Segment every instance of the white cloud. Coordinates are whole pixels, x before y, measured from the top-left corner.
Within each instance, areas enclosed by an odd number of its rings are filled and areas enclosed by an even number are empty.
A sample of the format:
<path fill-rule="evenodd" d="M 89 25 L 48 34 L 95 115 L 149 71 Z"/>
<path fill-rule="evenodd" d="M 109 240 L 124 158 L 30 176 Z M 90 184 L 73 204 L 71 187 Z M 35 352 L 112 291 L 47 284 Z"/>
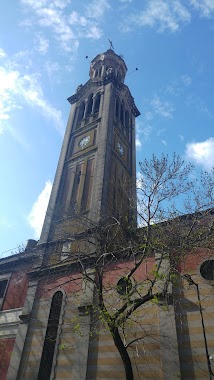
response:
<path fill-rule="evenodd" d="M 144 140 L 147 140 L 150 136 L 153 130 L 153 128 L 149 125 L 145 125 L 147 126 L 143 127 L 141 132 L 144 137 Z"/>
<path fill-rule="evenodd" d="M 200 16 L 206 18 L 214 16 L 214 0 L 191 0 L 187 1 L 177 0 L 145 0 L 141 2 L 142 9 L 138 11 L 133 12 L 126 20 L 121 23 L 120 28 L 122 32 L 128 32 L 132 31 L 136 27 L 149 27 L 157 29 L 160 32 L 170 31 L 171 32 L 175 32 L 181 29 L 184 25 L 189 23 L 192 17 L 191 13 L 195 10 L 199 12 Z M 120 0 L 121 3 L 128 4 L 132 0 Z"/>
<path fill-rule="evenodd" d="M 168 119 L 172 119 L 173 118 L 173 114 L 175 110 L 174 106 L 170 103 L 168 101 L 162 100 L 161 100 L 159 96 L 155 95 L 153 99 L 152 98 L 151 104 L 154 109 L 155 114 L 156 114 L 163 117 Z"/>
<path fill-rule="evenodd" d="M 91 25 L 93 26 L 89 26 L 87 34 L 87 38 L 97 39 L 101 38 L 101 37 L 103 34 L 101 29 L 95 25 Z"/>
<path fill-rule="evenodd" d="M 7 130 L 12 138 L 16 141 L 15 142 L 22 146 L 22 147 L 25 151 L 30 152 L 31 147 L 25 136 L 22 135 L 22 133 L 20 133 L 20 130 L 18 130 L 10 125 L 7 125 Z"/>
<path fill-rule="evenodd" d="M 16 85 L 18 81 L 19 77 L 19 73 L 16 71 L 7 71 L 4 67 L 0 66 L 0 132 L 2 132 L 4 127 L 4 125 L 3 121 L 7 120 L 10 118 L 10 114 L 14 109 L 18 107 L 15 100 L 12 95 L 16 92 Z"/>
<path fill-rule="evenodd" d="M 70 0 L 52 0 L 52 6 L 57 7 L 63 9 L 67 7 L 70 3 Z"/>
<path fill-rule="evenodd" d="M 46 27 L 50 27 L 54 34 L 55 39 L 57 39 L 63 49 L 64 50 L 68 52 L 76 51 L 79 45 L 79 41 L 76 38 L 71 28 L 68 24 L 66 19 L 63 14 L 61 8 L 60 10 L 51 8 L 41 8 L 36 10 L 36 13 L 38 17 L 38 24 L 41 26 Z"/>
<path fill-rule="evenodd" d="M 171 83 L 169 84 L 168 84 L 162 89 L 162 93 L 166 95 L 169 95 L 176 96 L 180 94 L 180 89 L 178 85 L 176 84 L 178 83 Z"/>
<path fill-rule="evenodd" d="M 139 149 L 142 147 L 143 142 L 147 141 L 149 138 L 153 130 L 152 126 L 149 125 L 143 126 L 138 123 L 137 122 L 136 129 L 136 148 Z"/>
<path fill-rule="evenodd" d="M 69 23 L 72 25 L 76 25 L 78 24 L 82 26 L 86 26 L 88 21 L 87 21 L 86 17 L 82 16 L 79 15 L 78 12 L 74 11 L 70 14 L 69 19 Z"/>
<path fill-rule="evenodd" d="M 6 60 L 5 61 L 5 67 L 15 70 L 23 72 L 26 70 L 27 71 L 33 67 L 34 63 L 32 59 L 32 49 L 31 51 L 27 50 L 23 51 L 19 51 L 16 53 L 11 57 Z"/>
<path fill-rule="evenodd" d="M 140 125 L 137 121 L 136 126 L 136 136 L 135 141 L 136 145 L 136 149 L 140 149 L 142 147 L 142 143 L 140 137 Z"/>
<path fill-rule="evenodd" d="M 136 144 L 136 148 L 139 149 L 142 147 L 142 143 L 140 139 L 139 134 L 136 134 L 136 138 L 135 142 Z"/>
<path fill-rule="evenodd" d="M 1 58 L 4 57 L 2 58 L 6 57 L 6 52 L 2 49 L 0 49 L 0 58 Z"/>
<path fill-rule="evenodd" d="M 59 131 L 61 133 L 64 128 L 64 124 L 62 120 L 62 114 L 60 110 L 58 110 L 49 103 L 45 98 L 41 87 L 37 78 L 37 75 L 25 75 L 22 79 L 22 92 L 23 96 L 28 103 L 38 107 L 43 115 L 48 118 L 52 120 Z"/>
<path fill-rule="evenodd" d="M 87 38 L 98 39 L 100 38 L 102 34 L 102 30 L 98 27 L 94 21 L 93 22 L 89 19 L 88 19 L 84 16 L 82 16 L 75 11 L 74 11 L 70 14 L 69 19 L 69 23 L 74 27 L 78 37 L 83 37 Z"/>
<path fill-rule="evenodd" d="M 181 76 L 181 80 L 183 84 L 187 87 L 189 87 L 191 85 L 192 81 L 191 77 L 189 75 L 185 74 Z"/>
<path fill-rule="evenodd" d="M 98 25 L 105 11 L 110 8 L 110 6 L 107 0 L 93 0 L 86 8 L 86 17 L 77 13 L 76 11 L 69 12 L 69 8 L 65 9 L 70 3 L 70 1 L 64 0 L 57 0 L 50 2 L 46 0 L 21 0 L 22 4 L 31 11 L 30 17 L 20 25 L 30 27 L 30 24 L 35 25 L 36 22 L 40 27 L 51 30 L 51 38 L 57 41 L 62 49 L 67 52 L 76 52 L 79 46 L 79 38 L 84 38 L 99 39 L 102 35 L 102 31 Z M 39 52 L 46 53 L 48 46 L 48 41 L 43 38 L 40 42 Z"/>
<path fill-rule="evenodd" d="M 213 15 L 214 15 L 214 1 L 212 0 L 190 0 L 191 5 L 193 5 L 193 7 L 199 11 L 201 16 L 204 17 L 209 17 Z"/>
<path fill-rule="evenodd" d="M 22 0 L 23 5 L 30 7 L 36 17 L 36 20 L 39 25 L 43 27 L 49 28 L 52 30 L 54 38 L 58 41 L 63 49 L 64 50 L 69 52 L 74 51 L 78 48 L 79 44 L 73 33 L 72 29 L 70 28 L 66 19 L 63 13 L 63 8 L 69 3 L 56 1 L 47 6 L 46 5 L 47 2 L 45 1 Z"/>
<path fill-rule="evenodd" d="M 166 140 L 162 139 L 161 142 L 164 146 L 167 146 L 167 144 Z"/>
<path fill-rule="evenodd" d="M 156 134 L 156 136 L 159 136 L 166 131 L 166 128 L 161 128 L 163 129 L 159 129 Z"/>
<path fill-rule="evenodd" d="M 37 9 L 41 8 L 41 7 L 46 5 L 47 1 L 48 0 L 36 0 L 38 1 L 30 0 L 21 0 L 21 4 L 22 3 L 25 5 L 31 6 L 32 8 Z"/>
<path fill-rule="evenodd" d="M 145 113 L 145 120 L 152 120 L 153 118 L 153 114 L 152 113 L 148 111 L 148 112 Z"/>
<path fill-rule="evenodd" d="M 206 169 L 211 169 L 214 165 L 214 138 L 210 138 L 201 142 L 194 142 L 187 144 L 186 149 L 186 155 L 188 159 L 192 160 L 197 164 L 202 166 Z"/>
<path fill-rule="evenodd" d="M 37 51 L 41 53 L 41 54 L 45 54 L 48 50 L 49 46 L 49 42 L 46 38 L 39 34 L 37 37 L 37 44 L 36 42 L 37 47 Z"/>
<path fill-rule="evenodd" d="M 145 27 L 145 26 L 158 28 L 156 29 L 161 32 L 168 30 L 172 32 L 177 32 L 184 23 L 188 23 L 191 19 L 191 15 L 188 9 L 182 4 L 180 0 L 156 0 L 150 1 L 150 0 L 146 2 L 146 5 L 143 10 L 130 16 L 121 28 L 122 31 L 126 31 L 126 29 L 131 29 L 131 26 L 136 26 Z"/>
<path fill-rule="evenodd" d="M 30 225 L 34 231 L 35 238 L 38 239 L 40 236 L 41 231 L 44 220 L 45 215 L 49 200 L 52 187 L 51 181 L 47 181 L 44 188 L 33 205 L 31 210 L 27 218 L 28 221 Z"/>
<path fill-rule="evenodd" d="M 142 174 L 139 170 L 136 174 L 136 185 L 137 189 L 140 189 L 142 186 Z"/>
<path fill-rule="evenodd" d="M 45 64 L 45 69 L 47 72 L 49 79 L 52 80 L 54 74 L 55 76 L 56 74 L 60 69 L 59 63 L 58 62 L 46 61 Z M 56 80 L 56 77 L 55 78 Z"/>
<path fill-rule="evenodd" d="M 187 74 L 184 74 L 180 76 L 176 78 L 175 78 L 167 84 L 160 88 L 158 92 L 161 96 L 165 96 L 175 97 L 182 96 L 182 97 L 186 96 L 187 91 L 186 93 L 187 88 L 191 86 L 192 82 L 192 80 L 191 76 Z"/>
<path fill-rule="evenodd" d="M 184 136 L 180 134 L 178 136 L 180 141 L 183 142 L 184 140 Z"/>
<path fill-rule="evenodd" d="M 7 125 L 6 122 L 15 111 L 23 108 L 24 104 L 28 103 L 32 107 L 37 107 L 43 115 L 49 119 L 51 119 L 56 128 L 61 132 L 64 128 L 64 124 L 62 120 L 62 115 L 60 110 L 58 110 L 48 102 L 45 98 L 39 79 L 40 78 L 38 74 L 27 75 L 18 70 L 12 68 L 18 66 L 12 60 L 10 61 L 6 59 L 0 67 L 0 132 L 2 132 Z"/>
<path fill-rule="evenodd" d="M 209 119 L 213 119 L 214 117 L 214 116 L 208 108 L 204 100 L 199 97 L 195 96 L 191 94 L 186 97 L 186 102 L 188 106 L 192 107 L 198 112 L 205 114 Z"/>
<path fill-rule="evenodd" d="M 94 0 L 89 3 L 91 4 L 86 7 L 87 11 L 87 16 L 91 18 L 98 19 L 102 18 L 103 17 L 105 12 L 109 9 L 110 9 L 110 5 L 108 1 L 106 0 Z"/>

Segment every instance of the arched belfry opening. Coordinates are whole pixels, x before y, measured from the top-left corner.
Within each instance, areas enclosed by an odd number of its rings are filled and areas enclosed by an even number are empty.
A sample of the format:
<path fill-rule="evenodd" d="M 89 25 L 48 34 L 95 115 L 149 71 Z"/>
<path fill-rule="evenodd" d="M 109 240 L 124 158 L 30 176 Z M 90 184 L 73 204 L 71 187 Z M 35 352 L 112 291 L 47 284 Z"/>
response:
<path fill-rule="evenodd" d="M 88 98 L 87 107 L 86 117 L 89 117 L 90 116 L 92 112 L 93 102 L 93 93 L 91 93 Z"/>

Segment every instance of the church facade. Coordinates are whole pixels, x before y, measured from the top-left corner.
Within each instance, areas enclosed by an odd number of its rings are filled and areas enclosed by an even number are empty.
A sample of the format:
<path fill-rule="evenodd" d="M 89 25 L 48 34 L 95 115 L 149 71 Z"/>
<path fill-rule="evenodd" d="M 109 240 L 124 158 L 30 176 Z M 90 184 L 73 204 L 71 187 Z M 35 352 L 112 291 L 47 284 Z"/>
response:
<path fill-rule="evenodd" d="M 102 255 L 114 246 L 114 256 L 120 241 L 127 241 L 121 232 L 110 241 L 107 250 L 106 245 L 109 230 L 118 231 L 118 224 L 128 232 L 130 225 L 136 227 L 136 182 L 135 118 L 140 114 L 128 87 L 124 83 L 127 68 L 123 59 L 111 49 L 98 55 L 91 62 L 88 82 L 78 87 L 76 93 L 67 100 L 72 104 L 47 212 L 39 242 L 29 241 L 24 252 L 0 260 L 0 353 L 1 357 L 0 380 L 61 380 L 65 379 L 84 380 L 113 380 L 125 378 L 124 361 L 114 343 L 114 338 L 98 310 L 100 294 L 94 287 L 95 280 L 94 262 L 107 259 Z M 149 302 L 143 309 L 139 308 L 135 317 L 121 334 L 124 346 L 130 357 L 134 379 L 197 380 L 212 379 L 212 363 L 208 356 L 214 353 L 213 250 L 209 247 L 195 247 L 178 266 L 179 273 L 188 274 L 192 282 L 182 275 L 169 294 L 174 299 L 165 307 L 159 302 Z M 127 290 L 127 283 L 121 282 L 134 266 L 128 255 L 120 259 L 109 261 L 104 270 L 104 285 L 108 303 L 113 313 L 122 307 L 124 300 L 123 289 Z M 143 261 L 135 273 L 134 284 L 143 283 L 147 284 L 147 280 L 158 260 L 157 255 L 153 254 Z M 128 339 L 134 343 L 128 345 Z"/>

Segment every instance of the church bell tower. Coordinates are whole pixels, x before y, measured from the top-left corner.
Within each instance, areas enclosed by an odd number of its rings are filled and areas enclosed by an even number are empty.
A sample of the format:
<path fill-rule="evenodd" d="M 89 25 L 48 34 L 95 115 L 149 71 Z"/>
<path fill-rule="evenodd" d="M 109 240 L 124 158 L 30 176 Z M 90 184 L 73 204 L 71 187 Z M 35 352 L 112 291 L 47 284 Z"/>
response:
<path fill-rule="evenodd" d="M 96 223 L 111 215 L 123 222 L 136 218 L 135 206 L 135 183 L 136 173 L 135 150 L 135 118 L 140 114 L 128 88 L 124 83 L 127 68 L 124 60 L 110 49 L 104 53 L 97 55 L 91 62 L 89 75 L 90 79 L 83 85 L 78 86 L 75 94 L 68 98 L 71 108 L 51 195 L 41 236 L 40 243 L 45 243 L 51 240 L 57 240 L 62 229 L 73 229 L 82 231 L 77 221 L 82 215 L 86 220 Z"/>

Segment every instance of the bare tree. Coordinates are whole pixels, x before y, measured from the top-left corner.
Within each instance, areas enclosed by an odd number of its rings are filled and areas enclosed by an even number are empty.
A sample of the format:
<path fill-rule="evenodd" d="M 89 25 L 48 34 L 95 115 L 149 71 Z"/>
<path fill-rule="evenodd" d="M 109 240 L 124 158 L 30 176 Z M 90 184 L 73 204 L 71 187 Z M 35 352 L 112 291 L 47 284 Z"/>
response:
<path fill-rule="evenodd" d="M 104 324 L 110 333 L 121 358 L 124 368 L 126 380 L 133 380 L 133 366 L 129 349 L 145 338 L 146 333 L 143 325 L 139 321 L 139 312 L 141 316 L 145 307 L 149 304 L 167 306 L 171 301 L 173 295 L 172 288 L 177 279 L 180 275 L 178 267 L 180 262 L 185 259 L 185 255 L 196 247 L 211 247 L 213 240 L 213 219 L 211 211 L 214 205 L 214 172 L 203 172 L 199 180 L 194 178 L 194 167 L 190 164 L 186 164 L 179 156 L 174 155 L 172 161 L 166 155 L 159 158 L 153 156 L 151 160 L 146 160 L 140 164 L 141 175 L 137 180 L 138 204 L 138 220 L 141 227 L 136 227 L 135 223 L 120 220 L 112 216 L 105 218 L 97 224 L 89 222 L 85 216 L 76 214 L 76 220 L 91 227 L 82 232 L 73 234 L 66 232 L 62 241 L 75 242 L 76 246 L 76 252 L 72 260 L 78 262 L 81 271 L 85 280 L 93 285 L 95 296 L 93 305 L 88 307 L 88 313 L 93 313 L 93 334 L 99 333 L 100 323 Z M 150 258 L 154 258 L 152 268 L 143 277 L 138 275 L 140 269 Z M 117 271 L 116 282 L 109 281 L 108 277 L 113 271 Z M 122 269 L 116 269 L 117 265 L 122 264 Z M 95 272 L 92 277 L 89 268 Z"/>

